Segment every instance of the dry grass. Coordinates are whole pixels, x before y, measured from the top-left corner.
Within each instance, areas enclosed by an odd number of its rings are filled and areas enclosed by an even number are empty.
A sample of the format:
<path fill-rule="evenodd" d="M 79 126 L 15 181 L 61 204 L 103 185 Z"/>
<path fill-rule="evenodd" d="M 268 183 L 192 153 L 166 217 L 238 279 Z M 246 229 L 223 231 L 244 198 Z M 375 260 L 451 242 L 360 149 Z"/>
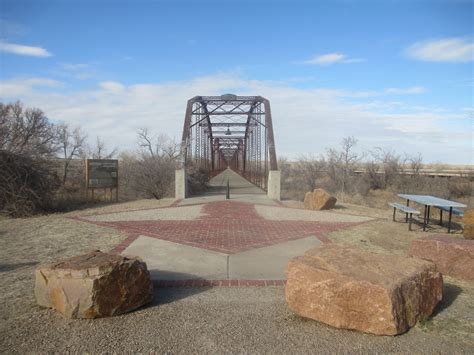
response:
<path fill-rule="evenodd" d="M 150 208 L 168 205 L 171 201 L 142 200 L 138 201 L 102 206 L 66 214 L 60 214 L 23 219 L 0 219 L 0 329 L 0 352 L 45 351 L 107 351 L 144 350 L 175 351 L 223 351 L 216 344 L 225 342 L 228 349 L 261 351 L 270 350 L 262 341 L 264 336 L 287 340 L 278 347 L 281 352 L 288 352 L 296 346 L 309 352 L 317 346 L 321 352 L 349 352 L 353 344 L 361 344 L 361 349 L 370 352 L 408 351 L 419 352 L 445 352 L 468 353 L 474 346 L 474 284 L 445 277 L 445 298 L 432 317 L 426 320 L 404 335 L 392 338 L 378 337 L 338 330 L 293 316 L 285 307 L 283 292 L 263 289 L 201 290 L 201 295 L 195 294 L 174 302 L 167 302 L 166 298 L 183 291 L 159 290 L 154 306 L 121 317 L 94 321 L 73 321 L 64 319 L 53 312 L 37 307 L 33 294 L 34 270 L 37 264 L 75 255 L 93 249 L 110 250 L 127 237 L 118 231 L 67 218 L 72 216 Z M 342 204 L 334 211 L 338 213 L 372 217 L 377 219 L 349 229 L 331 233 L 327 236 L 337 243 L 345 243 L 381 253 L 406 254 L 410 241 L 417 237 L 428 235 L 415 226 L 415 232 L 408 232 L 406 223 L 392 223 L 390 211 L 347 204 Z M 220 339 L 218 343 L 206 343 L 198 350 L 189 339 L 214 338 L 215 327 L 223 325 L 218 334 L 224 334 L 226 328 L 242 326 L 242 330 Z M 242 318 L 241 308 L 245 309 L 251 303 L 253 317 L 250 324 L 247 318 Z M 182 325 L 177 314 L 187 318 L 189 327 L 180 338 Z M 247 329 L 267 329 L 270 323 L 271 333 L 246 334 Z M 202 319 L 215 307 L 215 314 L 202 325 Z M 128 339 L 137 342 L 122 341 L 123 334 L 129 334 Z M 444 233 L 445 229 L 436 228 L 431 233 Z M 253 347 L 241 347 L 250 339 Z M 167 335 L 163 335 L 166 329 L 176 329 Z M 302 206 L 299 202 L 287 202 L 295 206 Z M 240 331 L 248 336 L 239 338 Z M 259 319 L 263 319 L 265 324 L 259 324 Z M 236 298 L 230 305 L 229 298 Z M 247 306 L 240 304 L 243 299 Z M 269 296 L 273 297 L 269 304 Z M 242 298 L 243 293 L 249 294 Z"/>

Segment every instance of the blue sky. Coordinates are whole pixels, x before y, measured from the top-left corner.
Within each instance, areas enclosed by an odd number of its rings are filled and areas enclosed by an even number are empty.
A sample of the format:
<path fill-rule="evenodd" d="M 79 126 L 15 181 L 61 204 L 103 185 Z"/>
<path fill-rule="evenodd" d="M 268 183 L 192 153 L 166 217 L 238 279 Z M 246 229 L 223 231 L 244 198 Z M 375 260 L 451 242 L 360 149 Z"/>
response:
<path fill-rule="evenodd" d="M 136 139 L 134 132 L 141 126 L 175 138 L 180 136 L 186 101 L 191 96 L 226 93 L 263 95 L 269 98 L 273 106 L 277 152 L 290 157 L 306 154 L 320 155 L 328 147 L 336 147 L 344 136 L 353 135 L 359 139 L 359 148 L 366 150 L 379 146 L 409 153 L 420 152 L 427 162 L 473 163 L 473 1 L 142 1 L 0 1 L 0 81 L 0 97 L 2 101 L 22 100 L 26 105 L 41 107 L 52 120 L 83 126 L 93 140 L 98 133 L 110 145 L 133 150 Z"/>

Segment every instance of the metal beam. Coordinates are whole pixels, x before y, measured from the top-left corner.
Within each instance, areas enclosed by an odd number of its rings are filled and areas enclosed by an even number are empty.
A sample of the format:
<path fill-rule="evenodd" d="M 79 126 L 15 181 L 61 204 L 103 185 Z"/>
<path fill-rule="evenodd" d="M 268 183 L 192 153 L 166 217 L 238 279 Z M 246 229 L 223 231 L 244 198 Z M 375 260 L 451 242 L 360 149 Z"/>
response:
<path fill-rule="evenodd" d="M 268 170 L 277 170 L 277 164 L 272 119 L 269 101 L 261 96 L 238 96 L 229 94 L 218 96 L 197 96 L 188 101 L 183 132 L 181 158 L 185 166 L 188 159 L 196 164 L 201 168 L 208 168 L 211 175 L 215 172 L 220 171 L 227 166 L 242 174 L 252 182 L 265 189 Z M 226 128 L 231 128 L 229 136 Z"/>
<path fill-rule="evenodd" d="M 208 114 L 208 115 L 213 116 L 221 116 L 230 115 L 234 116 L 245 115 L 253 114 L 249 111 L 241 111 L 237 112 L 229 111 L 222 111 L 214 112 L 210 111 Z M 258 113 L 258 115 L 264 115 L 265 113 L 261 112 L 263 113 Z"/>

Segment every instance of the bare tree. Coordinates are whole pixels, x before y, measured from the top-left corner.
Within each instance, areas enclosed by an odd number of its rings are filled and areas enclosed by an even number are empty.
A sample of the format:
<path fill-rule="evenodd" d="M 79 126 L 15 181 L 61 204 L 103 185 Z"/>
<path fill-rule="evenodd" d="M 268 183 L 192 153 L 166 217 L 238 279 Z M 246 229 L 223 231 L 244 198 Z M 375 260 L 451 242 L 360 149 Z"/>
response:
<path fill-rule="evenodd" d="M 19 101 L 9 104 L 0 103 L 0 149 L 16 154 L 24 154 L 29 156 L 40 157 L 51 156 L 57 151 L 56 134 L 53 124 L 49 122 L 47 118 L 42 111 L 36 108 L 30 108 L 24 109 L 23 104 Z"/>
<path fill-rule="evenodd" d="M 317 158 L 313 156 L 302 156 L 296 161 L 295 166 L 294 173 L 296 180 L 302 180 L 302 181 L 306 187 L 305 191 L 312 191 L 316 188 L 318 179 L 325 175 L 326 169 L 326 161 L 322 158 Z"/>
<path fill-rule="evenodd" d="M 404 164 L 404 165 L 409 167 L 411 171 L 412 176 L 419 176 L 421 172 L 421 170 L 423 166 L 423 160 L 422 156 L 419 152 L 418 154 L 413 156 L 407 155 L 405 155 Z"/>
<path fill-rule="evenodd" d="M 180 145 L 174 140 L 165 135 L 154 136 L 149 133 L 147 128 L 142 128 L 137 132 L 138 138 L 138 144 L 140 148 L 140 152 L 143 154 L 148 154 L 153 157 L 165 157 L 169 159 L 175 160 L 179 156 L 180 150 Z"/>
<path fill-rule="evenodd" d="M 81 155 L 83 150 L 85 146 L 86 136 L 79 127 L 72 129 L 66 124 L 62 124 L 57 127 L 58 140 L 62 154 L 63 160 L 63 176 L 62 181 L 64 186 L 67 180 L 68 172 L 72 159 Z"/>
<path fill-rule="evenodd" d="M 112 159 L 117 153 L 117 148 L 114 148 L 112 151 L 108 152 L 107 148 L 103 140 L 98 136 L 96 138 L 95 146 L 91 149 L 89 149 L 88 156 L 92 157 L 92 159 Z"/>
<path fill-rule="evenodd" d="M 355 168 L 357 164 L 363 157 L 354 151 L 354 149 L 357 144 L 357 139 L 352 136 L 343 138 L 341 142 L 341 150 L 329 149 L 327 152 L 328 170 L 328 174 L 335 183 L 339 186 L 341 193 L 343 199 L 347 189 L 347 185 L 350 174 Z"/>
<path fill-rule="evenodd" d="M 367 165 L 367 169 L 372 178 L 371 185 L 374 188 L 381 189 L 385 189 L 389 186 L 394 186 L 398 179 L 402 170 L 401 161 L 401 156 L 391 149 L 385 149 L 377 146 L 373 151 L 370 152 L 372 159 Z"/>
<path fill-rule="evenodd" d="M 51 208 L 55 191 L 59 185 L 59 180 L 48 159 L 56 153 L 58 148 L 56 138 L 57 138 L 55 128 L 42 111 L 36 108 L 25 108 L 20 101 L 7 104 L 0 103 L 0 212 L 16 217 L 24 216 Z"/>

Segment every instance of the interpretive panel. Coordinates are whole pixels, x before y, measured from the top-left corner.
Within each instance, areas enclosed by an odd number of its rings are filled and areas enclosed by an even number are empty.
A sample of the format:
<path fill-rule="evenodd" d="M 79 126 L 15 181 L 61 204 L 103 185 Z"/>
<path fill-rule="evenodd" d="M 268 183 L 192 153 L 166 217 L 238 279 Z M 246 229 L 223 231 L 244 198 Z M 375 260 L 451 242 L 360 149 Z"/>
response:
<path fill-rule="evenodd" d="M 116 188 L 118 184 L 118 160 L 108 159 L 86 159 L 86 167 L 87 175 L 86 173 L 87 184 L 88 188 Z"/>

